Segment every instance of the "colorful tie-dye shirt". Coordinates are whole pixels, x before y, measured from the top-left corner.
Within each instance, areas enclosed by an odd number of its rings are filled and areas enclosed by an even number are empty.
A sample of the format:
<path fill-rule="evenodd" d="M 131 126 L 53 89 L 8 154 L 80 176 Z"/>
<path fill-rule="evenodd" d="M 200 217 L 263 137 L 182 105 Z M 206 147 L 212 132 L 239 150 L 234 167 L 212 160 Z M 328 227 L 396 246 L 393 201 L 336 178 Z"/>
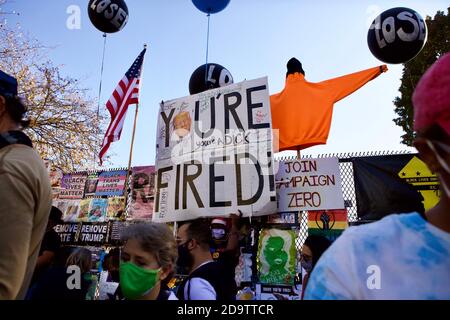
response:
<path fill-rule="evenodd" d="M 313 270 L 306 289 L 305 299 L 450 299 L 450 234 L 428 223 L 417 213 L 390 215 L 379 221 L 365 225 L 347 229 L 323 255 Z"/>

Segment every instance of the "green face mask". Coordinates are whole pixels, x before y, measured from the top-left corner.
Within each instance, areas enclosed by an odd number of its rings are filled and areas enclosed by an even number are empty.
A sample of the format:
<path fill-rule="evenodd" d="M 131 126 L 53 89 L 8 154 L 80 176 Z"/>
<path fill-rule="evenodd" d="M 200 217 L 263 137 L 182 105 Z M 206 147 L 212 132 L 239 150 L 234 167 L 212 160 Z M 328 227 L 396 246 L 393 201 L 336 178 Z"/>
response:
<path fill-rule="evenodd" d="M 136 265 L 131 262 L 120 262 L 120 286 L 123 294 L 125 298 L 131 300 L 140 298 L 146 294 L 155 286 L 158 281 L 158 274 L 161 269 L 153 270 L 145 269 Z"/>

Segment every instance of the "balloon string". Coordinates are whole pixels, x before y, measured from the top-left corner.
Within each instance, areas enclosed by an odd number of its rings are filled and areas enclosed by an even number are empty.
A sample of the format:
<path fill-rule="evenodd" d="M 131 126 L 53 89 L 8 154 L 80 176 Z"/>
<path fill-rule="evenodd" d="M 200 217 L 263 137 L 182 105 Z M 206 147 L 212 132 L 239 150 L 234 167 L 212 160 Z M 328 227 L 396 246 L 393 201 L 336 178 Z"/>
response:
<path fill-rule="evenodd" d="M 102 82 L 104 66 L 106 43 L 107 34 L 105 32 L 103 35 L 104 40 L 103 47 L 102 61 L 101 66 L 100 78 L 99 89 L 98 97 L 97 116 L 97 136 L 100 132 L 100 128 L 99 113 L 101 96 L 102 86 Z M 97 153 L 95 149 L 94 151 L 94 162 L 93 160 L 94 171 L 96 168 L 96 161 Z"/>
<path fill-rule="evenodd" d="M 106 39 L 107 35 L 105 32 L 103 35 L 104 40 L 103 47 L 102 61 L 101 65 L 100 80 L 99 87 L 98 100 L 97 115 L 97 119 L 98 121 L 99 113 L 100 103 L 102 87 L 102 82 L 104 66 L 105 55 L 106 43 Z"/>
<path fill-rule="evenodd" d="M 208 12 L 207 16 L 208 20 L 207 25 L 207 33 L 206 50 L 206 55 L 205 72 L 205 85 L 207 85 L 208 75 L 208 57 L 209 39 L 210 21 L 210 15 Z"/>

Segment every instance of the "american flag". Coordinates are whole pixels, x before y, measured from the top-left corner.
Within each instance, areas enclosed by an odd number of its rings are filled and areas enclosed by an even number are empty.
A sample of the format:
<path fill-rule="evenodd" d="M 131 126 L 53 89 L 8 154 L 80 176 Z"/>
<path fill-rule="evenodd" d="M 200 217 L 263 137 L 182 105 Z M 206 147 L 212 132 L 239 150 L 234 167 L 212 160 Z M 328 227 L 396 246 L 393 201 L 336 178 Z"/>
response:
<path fill-rule="evenodd" d="M 101 150 L 99 155 L 100 161 L 100 165 L 102 164 L 102 160 L 111 143 L 120 139 L 122 130 L 128 107 L 131 104 L 137 104 L 139 95 L 139 86 L 142 67 L 146 48 L 139 55 L 125 75 L 120 81 L 107 103 L 106 106 L 111 116 L 111 121 L 105 134 Z"/>

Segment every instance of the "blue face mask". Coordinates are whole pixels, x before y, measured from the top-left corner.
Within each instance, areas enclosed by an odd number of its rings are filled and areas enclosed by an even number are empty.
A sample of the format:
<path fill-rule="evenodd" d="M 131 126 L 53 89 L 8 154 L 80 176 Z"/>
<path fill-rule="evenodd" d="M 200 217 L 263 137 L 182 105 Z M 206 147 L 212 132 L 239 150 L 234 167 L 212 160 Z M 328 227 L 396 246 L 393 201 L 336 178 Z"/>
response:
<path fill-rule="evenodd" d="M 212 238 L 218 240 L 222 239 L 224 238 L 226 233 L 224 229 L 220 229 L 216 228 L 211 230 L 212 232 Z"/>
<path fill-rule="evenodd" d="M 312 261 L 306 261 L 302 260 L 301 263 L 302 268 L 305 269 L 306 272 L 310 273 L 312 269 Z"/>

